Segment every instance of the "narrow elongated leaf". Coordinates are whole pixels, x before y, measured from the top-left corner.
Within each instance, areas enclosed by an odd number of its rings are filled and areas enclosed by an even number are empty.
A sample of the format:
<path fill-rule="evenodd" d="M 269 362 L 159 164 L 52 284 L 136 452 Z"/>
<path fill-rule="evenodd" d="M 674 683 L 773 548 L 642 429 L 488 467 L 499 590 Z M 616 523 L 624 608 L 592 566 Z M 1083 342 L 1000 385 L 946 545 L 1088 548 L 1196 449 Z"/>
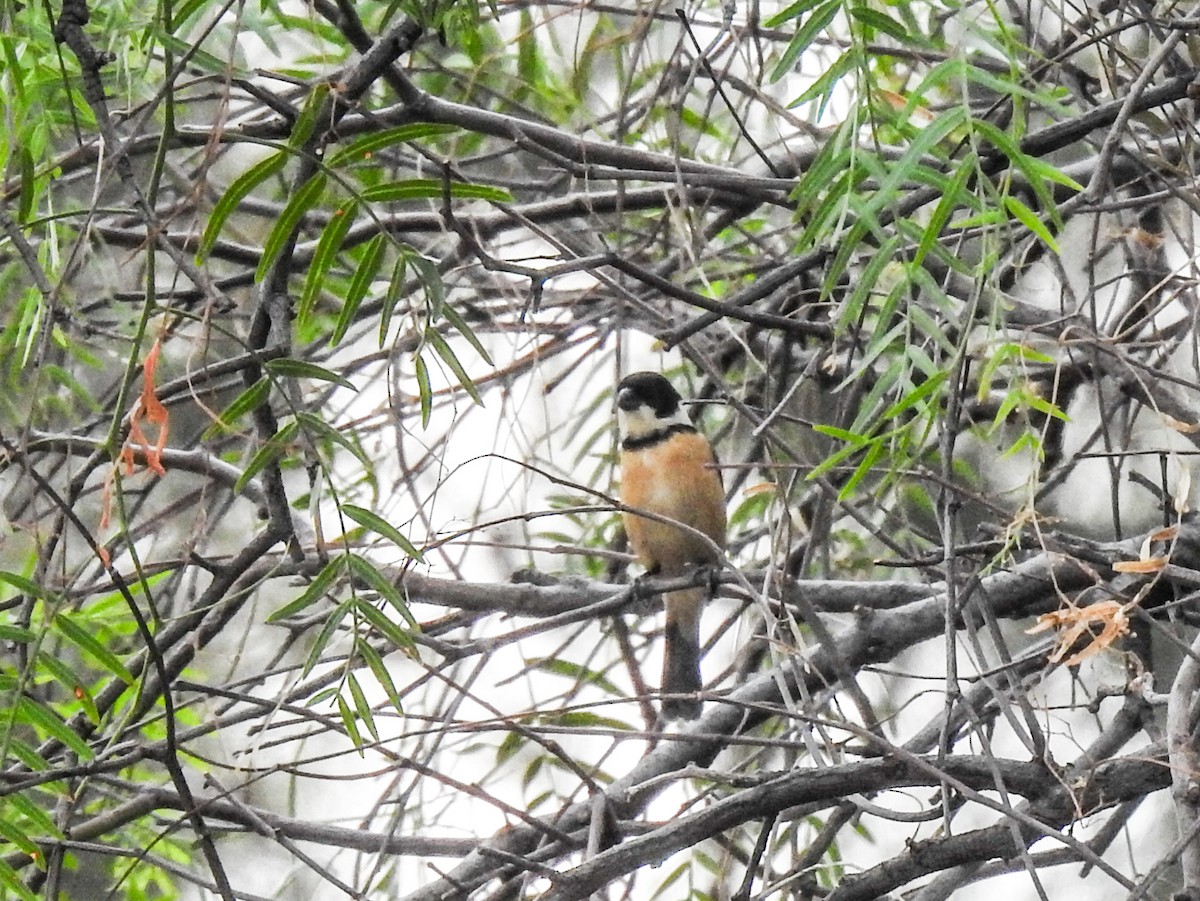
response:
<path fill-rule="evenodd" d="M 303 675 L 307 676 L 322 659 L 329 644 L 340 627 L 342 622 L 355 606 L 355 600 L 351 598 L 339 604 L 324 622 L 311 647 L 303 669 Z"/>
<path fill-rule="evenodd" d="M 90 760 L 94 755 L 90 747 L 53 711 L 29 697 L 21 697 L 17 704 L 18 710 L 17 714 L 18 720 L 35 726 L 71 750 L 83 760 Z"/>
<path fill-rule="evenodd" d="M 775 29 L 792 20 L 798 18 L 805 12 L 819 4 L 822 0 L 797 0 L 766 20 L 765 27 Z"/>
<path fill-rule="evenodd" d="M 84 680 L 62 659 L 50 653 L 40 652 L 37 657 L 39 667 L 50 675 L 78 701 L 86 714 L 93 724 L 99 724 L 99 713 L 93 698 L 87 688 Z"/>
<path fill-rule="evenodd" d="M 405 285 L 405 278 L 409 253 L 403 252 L 411 248 L 403 248 L 393 268 L 392 277 L 389 284 L 380 313 L 379 342 L 380 349 L 385 346 L 392 316 L 396 307 L 400 302 Z"/>
<path fill-rule="evenodd" d="M 355 716 L 353 712 L 340 693 L 337 697 L 337 703 L 339 714 L 346 732 L 353 743 L 359 750 L 360 756 L 363 752 L 363 740 L 358 728 Z"/>
<path fill-rule="evenodd" d="M 909 392 L 885 411 L 882 418 L 886 420 L 894 418 L 918 404 L 938 389 L 946 379 L 948 373 L 943 370 L 928 379 L 915 389 Z"/>
<path fill-rule="evenodd" d="M 24 901 L 38 901 L 43 897 L 34 892 L 28 887 L 20 874 L 8 863 L 0 857 L 0 886 L 12 893 L 14 897 L 20 898 Z"/>
<path fill-rule="evenodd" d="M 367 243 L 349 284 L 337 322 L 329 341 L 330 346 L 336 346 L 344 337 L 355 320 L 358 310 L 382 264 L 387 240 L 383 233 L 376 235 Z"/>
<path fill-rule="evenodd" d="M 357 611 L 362 618 L 367 621 L 397 648 L 411 654 L 415 653 L 415 644 L 411 636 L 397 623 L 381 611 L 369 603 L 362 603 L 357 606 Z"/>
<path fill-rule="evenodd" d="M 0 641 L 20 643 L 28 643 L 33 641 L 38 636 L 31 630 L 26 628 L 0 623 Z"/>
<path fill-rule="evenodd" d="M 400 696 L 392 678 L 383 660 L 374 648 L 366 640 L 357 642 L 356 651 L 366 663 L 378 683 L 387 695 L 390 702 L 396 711 L 402 714 L 403 710 Z"/>
<path fill-rule="evenodd" d="M 222 430 L 231 430 L 243 416 L 262 405 L 269 397 L 271 386 L 271 380 L 264 376 L 242 391 L 219 415 L 216 422 L 206 430 L 204 437 L 209 439 Z"/>
<path fill-rule="evenodd" d="M 332 220 L 323 230 L 309 265 L 300 300 L 297 306 L 297 326 L 303 329 L 308 328 L 317 297 L 323 285 L 327 282 L 330 271 L 341 249 L 345 238 L 357 214 L 358 206 L 357 202 L 350 200 L 336 211 Z"/>
<path fill-rule="evenodd" d="M 10 755 L 18 760 L 32 772 L 44 772 L 50 769 L 49 763 L 32 746 L 10 734 L 8 738 Z M 67 789 L 65 783 L 55 781 L 42 786 L 48 790 L 66 793 Z M 9 795 L 10 799 L 18 795 Z"/>
<path fill-rule="evenodd" d="M 233 489 L 235 494 L 241 493 L 248 482 L 266 467 L 287 453 L 288 449 L 287 445 L 292 441 L 298 428 L 296 421 L 288 423 L 281 429 L 255 453 L 246 469 L 237 480 Z"/>
<path fill-rule="evenodd" d="M 273 267 L 284 247 L 295 233 L 303 216 L 317 203 L 325 188 L 326 176 L 319 173 L 308 180 L 289 201 L 276 221 L 264 244 L 262 255 L 255 273 L 255 282 L 260 282 Z"/>
<path fill-rule="evenodd" d="M 306 100 L 299 116 L 293 126 L 288 141 L 291 147 L 299 149 L 310 139 L 320 121 L 324 116 L 331 87 L 329 81 L 319 81 L 313 87 Z"/>
<path fill-rule="evenodd" d="M 422 357 L 418 354 L 414 359 L 415 375 L 417 381 L 421 414 L 421 422 L 422 428 L 427 428 L 430 420 L 432 408 L 432 388 L 427 365 Z"/>
<path fill-rule="evenodd" d="M 799 96 L 788 104 L 789 108 L 795 108 L 819 97 L 824 98 L 818 107 L 816 119 L 823 116 L 827 104 L 831 98 L 838 82 L 859 65 L 862 59 L 861 49 L 856 46 L 844 52 Z"/>
<path fill-rule="evenodd" d="M 59 828 L 45 811 L 21 792 L 14 792 L 5 796 L 5 803 L 9 805 L 14 809 L 18 816 L 27 821 L 27 827 L 29 831 L 38 835 L 57 839 L 61 839 L 63 834 Z"/>
<path fill-rule="evenodd" d="M 93 634 L 78 623 L 69 614 L 59 613 L 54 617 L 53 624 L 57 631 L 80 649 L 85 654 L 128 685 L 132 685 L 135 679 L 118 657 L 114 653 L 95 638 Z"/>
<path fill-rule="evenodd" d="M 197 263 L 202 263 L 214 245 L 228 217 L 243 199 L 256 187 L 283 169 L 288 157 L 287 152 L 279 151 L 256 164 L 240 176 L 224 191 L 210 215 L 197 252 Z"/>
<path fill-rule="evenodd" d="M 441 199 L 446 191 L 445 182 L 439 179 L 425 179 L 417 178 L 398 181 L 372 187 L 362 192 L 363 200 L 370 202 L 395 202 L 418 199 Z M 472 183 L 451 182 L 449 186 L 450 196 L 459 199 L 480 199 L 503 203 L 511 202 L 513 198 L 510 192 L 502 188 Z"/>
<path fill-rule="evenodd" d="M 854 471 L 839 492 L 838 499 L 844 501 L 852 496 L 855 489 L 865 476 L 869 474 L 881 457 L 884 451 L 884 442 L 880 440 L 869 445 L 867 452 Z"/>
<path fill-rule="evenodd" d="M 476 350 L 488 365 L 493 365 L 492 359 L 474 332 L 462 317 L 452 305 L 447 304 L 442 307 L 442 315 Z"/>
<path fill-rule="evenodd" d="M 428 318 L 432 323 L 442 318 L 445 301 L 445 288 L 443 278 L 437 267 L 436 263 L 418 252 L 410 248 L 406 254 L 408 262 L 416 273 L 426 294 L 428 305 Z"/>
<path fill-rule="evenodd" d="M 830 0 L 814 10 L 811 15 L 796 32 L 780 59 L 772 70 L 769 80 L 776 81 L 790 72 L 802 53 L 809 48 L 817 36 L 832 20 L 842 7 L 842 0 Z"/>
<path fill-rule="evenodd" d="M 427 341 L 454 373 L 460 384 L 472 398 L 475 402 L 482 406 L 482 400 L 476 387 L 452 349 L 442 336 L 434 329 L 427 329 L 426 334 Z"/>
<path fill-rule="evenodd" d="M 345 555 L 338 555 L 327 563 L 299 597 L 267 616 L 267 622 L 277 622 L 298 614 L 323 598 L 345 567 Z"/>
<path fill-rule="evenodd" d="M 960 197 L 966 194 L 965 188 L 976 163 L 975 155 L 971 152 L 966 159 L 959 163 L 948 189 L 944 191 L 921 235 L 913 260 L 913 265 L 920 265 L 933 248 L 945 227 L 952 213 L 960 204 Z"/>
<path fill-rule="evenodd" d="M 421 552 L 393 526 L 381 517 L 368 509 L 350 503 L 342 503 L 341 508 L 343 513 L 363 526 L 390 540 L 408 555 L 419 562 L 423 560 Z"/>
<path fill-rule="evenodd" d="M 403 617 L 411 627 L 419 629 L 419 624 L 412 614 L 399 590 L 393 582 L 386 577 L 372 564 L 364 558 L 357 555 L 350 555 L 348 561 L 351 571 L 392 605 Z"/>
<path fill-rule="evenodd" d="M 1057 255 L 1059 250 L 1056 240 L 1049 230 L 1036 214 L 1027 206 L 1014 196 L 1006 195 L 1003 199 L 1005 208 L 1044 243 Z"/>
<path fill-rule="evenodd" d="M 369 134 L 355 140 L 337 152 L 327 156 L 326 165 L 331 168 L 339 168 L 351 162 L 368 161 L 374 153 L 392 145 L 433 137 L 438 137 L 454 133 L 460 130 L 457 125 L 430 123 L 413 123 Z"/>
<path fill-rule="evenodd" d="M 268 371 L 277 376 L 289 378 L 304 378 L 330 382 L 357 392 L 357 387 L 348 379 L 317 364 L 307 361 L 288 358 L 280 358 L 268 361 L 264 366 Z"/>
<path fill-rule="evenodd" d="M 359 682 L 351 671 L 346 677 L 347 685 L 350 691 L 357 717 L 365 725 L 375 741 L 379 741 L 379 733 L 374 721 L 373 711 Z"/>
<path fill-rule="evenodd" d="M 303 411 L 296 414 L 297 422 L 314 441 L 318 439 L 329 440 L 348 451 L 364 464 L 369 466 L 370 462 L 362 447 L 339 429 L 334 427 L 317 415 Z"/>
<path fill-rule="evenodd" d="M 0 571 L 0 581 L 14 587 L 20 592 L 34 598 L 48 599 L 52 596 L 46 592 L 36 583 L 19 574 L 8 571 Z"/>
<path fill-rule="evenodd" d="M 890 36 L 903 43 L 909 43 L 911 38 L 904 25 L 896 21 L 880 10 L 861 5 L 850 8 L 851 17 L 860 23 Z"/>

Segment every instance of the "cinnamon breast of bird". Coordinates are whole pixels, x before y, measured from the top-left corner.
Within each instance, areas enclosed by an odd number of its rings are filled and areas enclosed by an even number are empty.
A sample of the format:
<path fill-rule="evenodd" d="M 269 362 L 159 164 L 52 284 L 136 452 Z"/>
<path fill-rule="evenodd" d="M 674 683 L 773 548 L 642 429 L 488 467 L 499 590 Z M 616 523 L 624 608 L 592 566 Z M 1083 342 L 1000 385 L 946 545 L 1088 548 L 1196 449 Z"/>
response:
<path fill-rule="evenodd" d="M 625 505 L 655 513 L 686 524 L 698 530 L 723 547 L 726 528 L 724 493 L 711 448 L 703 437 L 693 432 L 676 433 L 652 446 L 622 452 L 621 500 Z M 707 542 L 673 525 L 644 518 L 631 513 L 623 513 L 623 520 L 632 547 L 641 562 L 650 570 L 670 574 L 680 573 L 695 565 L 716 562 L 717 554 Z"/>

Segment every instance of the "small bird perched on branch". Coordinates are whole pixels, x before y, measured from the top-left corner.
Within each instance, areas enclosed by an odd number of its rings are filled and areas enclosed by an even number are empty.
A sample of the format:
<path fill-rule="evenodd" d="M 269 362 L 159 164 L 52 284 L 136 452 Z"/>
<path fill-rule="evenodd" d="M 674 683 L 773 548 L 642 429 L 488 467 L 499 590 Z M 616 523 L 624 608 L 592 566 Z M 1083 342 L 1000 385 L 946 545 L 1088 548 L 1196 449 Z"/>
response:
<path fill-rule="evenodd" d="M 617 402 L 621 441 L 621 501 L 625 506 L 688 526 L 696 532 L 630 512 L 623 513 L 624 526 L 634 552 L 649 574 L 678 576 L 718 562 L 727 537 L 724 493 L 712 448 L 688 418 L 681 405 L 681 397 L 668 380 L 657 373 L 641 372 L 627 376 L 618 385 Z M 665 593 L 666 624 L 662 714 L 665 719 L 696 718 L 700 712 L 699 625 L 701 610 L 711 591 L 706 586 Z"/>

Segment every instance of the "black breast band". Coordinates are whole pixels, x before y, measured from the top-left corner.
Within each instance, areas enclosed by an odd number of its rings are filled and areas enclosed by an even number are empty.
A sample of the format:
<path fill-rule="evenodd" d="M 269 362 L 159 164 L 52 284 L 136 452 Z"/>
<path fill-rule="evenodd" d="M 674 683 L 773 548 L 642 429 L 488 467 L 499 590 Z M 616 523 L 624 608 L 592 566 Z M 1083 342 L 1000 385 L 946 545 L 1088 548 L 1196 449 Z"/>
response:
<path fill-rule="evenodd" d="M 689 424 L 675 423 L 664 429 L 635 438 L 627 438 L 622 441 L 621 448 L 625 451 L 634 451 L 649 448 L 667 440 L 675 434 L 688 433 L 696 433 L 697 429 Z"/>

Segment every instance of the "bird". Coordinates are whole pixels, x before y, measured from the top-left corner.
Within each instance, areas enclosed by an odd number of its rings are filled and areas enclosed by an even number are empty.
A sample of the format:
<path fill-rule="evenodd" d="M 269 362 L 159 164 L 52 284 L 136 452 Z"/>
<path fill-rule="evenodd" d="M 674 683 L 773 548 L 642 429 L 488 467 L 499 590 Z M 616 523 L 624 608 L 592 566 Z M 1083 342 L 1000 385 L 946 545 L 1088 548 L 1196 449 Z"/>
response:
<path fill-rule="evenodd" d="M 713 448 L 684 412 L 681 397 L 668 379 L 656 372 L 638 372 L 625 376 L 618 384 L 616 400 L 620 442 L 620 496 L 624 528 L 634 553 L 649 575 L 678 576 L 721 562 L 726 539 L 726 513 L 724 492 Z M 702 710 L 699 633 L 700 613 L 712 589 L 708 585 L 664 593 L 666 616 L 662 714 L 664 719 L 696 719 Z M 639 511 L 657 515 L 695 529 L 700 535 L 671 524 L 639 515 Z"/>

